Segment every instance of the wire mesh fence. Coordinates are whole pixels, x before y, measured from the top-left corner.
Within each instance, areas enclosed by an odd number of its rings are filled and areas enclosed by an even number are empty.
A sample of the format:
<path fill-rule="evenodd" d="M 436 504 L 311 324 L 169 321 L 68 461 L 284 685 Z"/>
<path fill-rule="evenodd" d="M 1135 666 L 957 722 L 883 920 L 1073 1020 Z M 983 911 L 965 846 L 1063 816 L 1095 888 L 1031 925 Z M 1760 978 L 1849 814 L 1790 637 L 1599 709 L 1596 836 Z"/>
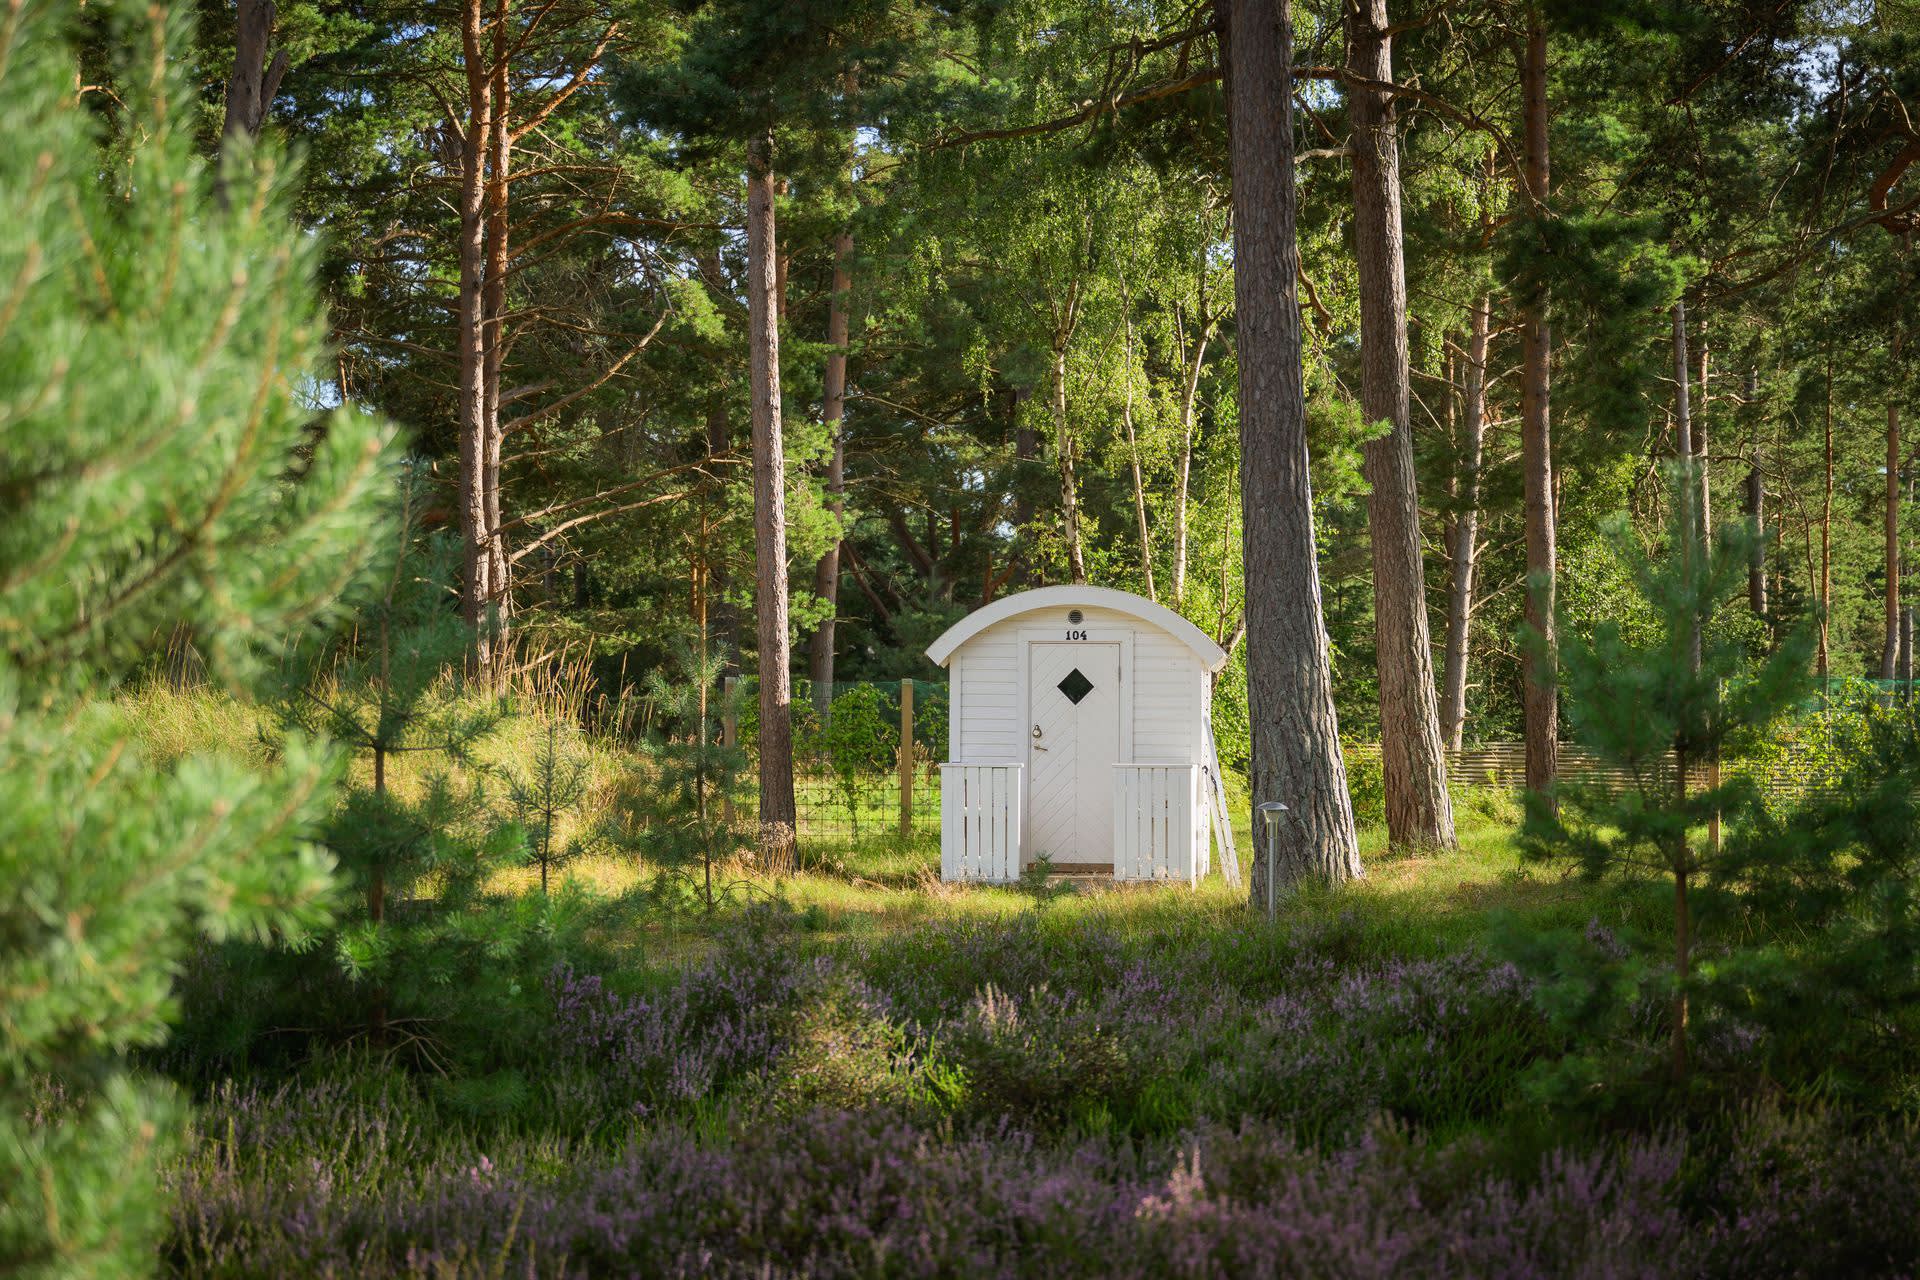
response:
<path fill-rule="evenodd" d="M 794 777 L 798 838 L 805 845 L 842 845 L 889 834 L 937 835 L 940 824 L 940 763 L 946 753 L 948 696 L 945 683 L 909 679 L 893 681 L 835 682 L 829 694 L 806 681 L 796 682 L 793 700 Z M 751 677 L 742 677 L 729 692 L 737 711 L 725 729 L 753 754 L 758 748 L 757 686 Z M 912 747 L 903 757 L 902 741 Z"/>

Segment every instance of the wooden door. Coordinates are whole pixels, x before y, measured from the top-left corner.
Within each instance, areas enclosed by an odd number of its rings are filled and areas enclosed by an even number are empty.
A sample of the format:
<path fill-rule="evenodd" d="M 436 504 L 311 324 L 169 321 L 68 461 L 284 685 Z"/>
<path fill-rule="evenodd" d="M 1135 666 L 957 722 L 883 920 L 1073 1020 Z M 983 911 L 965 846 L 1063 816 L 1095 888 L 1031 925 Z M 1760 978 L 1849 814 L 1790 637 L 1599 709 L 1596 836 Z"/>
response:
<path fill-rule="evenodd" d="M 1121 760 L 1121 646 L 1115 642 L 1033 642 L 1028 645 L 1028 728 L 1027 861 L 1047 856 L 1056 864 L 1113 864 L 1112 815 L 1113 765 Z"/>

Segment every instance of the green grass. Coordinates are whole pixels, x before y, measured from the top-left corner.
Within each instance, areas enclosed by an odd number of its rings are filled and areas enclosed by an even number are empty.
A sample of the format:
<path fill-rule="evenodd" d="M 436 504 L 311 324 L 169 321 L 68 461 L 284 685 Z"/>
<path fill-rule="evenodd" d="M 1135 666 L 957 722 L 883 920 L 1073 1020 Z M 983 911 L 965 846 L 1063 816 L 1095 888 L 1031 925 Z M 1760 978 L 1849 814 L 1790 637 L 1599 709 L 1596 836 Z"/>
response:
<path fill-rule="evenodd" d="M 1127 929 L 1185 928 L 1207 920 L 1223 922 L 1247 910 L 1244 892 L 1227 888 L 1216 851 L 1213 871 L 1196 889 L 1157 885 L 1076 886 L 1065 894 L 1041 896 L 1019 887 L 942 884 L 937 835 L 922 832 L 904 840 L 897 833 L 897 799 L 862 801 L 861 838 L 802 831 L 802 851 L 809 869 L 780 879 L 763 876 L 744 858 L 722 863 L 717 874 L 743 898 L 776 897 L 807 913 L 822 944 L 875 939 L 933 919 L 1043 912 L 1093 918 Z M 1640 910 L 1630 895 L 1604 894 L 1555 873 L 1522 868 L 1514 838 L 1518 807 L 1502 793 L 1462 787 L 1456 794 L 1459 849 L 1408 856 L 1389 850 L 1384 827 L 1361 829 L 1364 879 L 1333 892 L 1304 891 L 1280 904 L 1283 921 L 1294 923 L 1336 915 L 1349 916 L 1400 953 L 1425 955 L 1458 947 L 1484 934 L 1494 916 L 1504 911 L 1544 925 L 1582 923 L 1591 916 Z M 130 687 L 115 700 L 137 741 L 161 765 L 191 753 L 209 752 L 243 760 L 262 760 L 269 749 L 269 722 L 261 710 L 209 688 L 181 691 L 151 682 Z M 509 718 L 461 764 L 413 754 L 394 759 L 389 784 L 406 795 L 435 767 L 468 778 L 530 761 L 547 722 L 535 709 Z M 647 764 L 638 752 L 609 740 L 586 738 L 579 745 L 590 761 L 591 789 L 573 827 L 618 824 L 647 784 Z M 622 846 L 580 859 L 562 875 L 610 898 L 646 884 L 662 869 L 646 860 L 644 832 Z M 526 866 L 497 873 L 490 887 L 503 895 L 529 892 L 537 883 L 537 870 Z M 1235 838 L 1244 873 L 1257 853 L 1242 803 L 1236 803 Z M 654 920 L 636 920 L 635 930 L 658 934 L 675 951 L 688 940 L 682 931 Z M 357 781 L 370 783 L 369 762 L 355 759 L 351 767 Z M 845 820 L 837 804 L 821 816 Z"/>

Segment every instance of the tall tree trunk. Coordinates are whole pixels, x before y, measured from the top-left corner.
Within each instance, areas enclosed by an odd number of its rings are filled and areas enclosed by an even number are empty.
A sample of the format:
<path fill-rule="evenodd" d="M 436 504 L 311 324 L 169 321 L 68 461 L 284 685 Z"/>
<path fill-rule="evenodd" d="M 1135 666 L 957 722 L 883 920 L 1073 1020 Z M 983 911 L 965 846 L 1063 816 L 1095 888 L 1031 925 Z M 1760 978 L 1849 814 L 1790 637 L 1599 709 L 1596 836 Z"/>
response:
<path fill-rule="evenodd" d="M 1749 553 L 1748 580 L 1748 603 L 1753 616 L 1764 619 L 1768 610 L 1766 562 L 1767 530 L 1765 519 L 1765 482 L 1760 449 L 1759 433 L 1756 429 L 1752 434 L 1752 459 L 1746 480 L 1745 513 L 1752 522 L 1755 538 Z M 1752 422 L 1758 421 L 1757 372 L 1750 366 L 1746 372 L 1743 399 L 1743 414 Z"/>
<path fill-rule="evenodd" d="M 1197 301 L 1195 341 L 1186 361 L 1181 408 L 1181 447 L 1177 465 L 1174 501 L 1174 547 L 1171 574 L 1171 592 L 1176 609 L 1183 601 L 1188 570 L 1190 533 L 1189 509 L 1192 463 L 1197 417 L 1197 391 L 1204 367 L 1205 353 L 1218 318 L 1208 316 L 1204 274 L 1206 267 L 1204 248 L 1200 267 L 1202 275 Z"/>
<path fill-rule="evenodd" d="M 764 867 L 780 873 L 796 865 L 796 806 L 793 777 L 784 462 L 782 431 L 776 267 L 775 182 L 772 170 L 771 129 L 749 143 L 747 228 L 750 378 L 755 524 L 759 697 L 759 844 Z"/>
<path fill-rule="evenodd" d="M 1901 489 L 1900 472 L 1902 460 L 1900 405 L 1891 399 L 1886 406 L 1886 462 L 1884 527 L 1885 583 L 1884 597 L 1885 635 L 1881 675 L 1884 680 L 1897 677 L 1901 617 L 1900 505 Z M 1902 335 L 1896 326 L 1892 344 L 1892 356 L 1897 367 L 1901 354 Z"/>
<path fill-rule="evenodd" d="M 1699 499 L 1700 478 L 1695 457 L 1691 415 L 1685 302 L 1682 298 L 1674 303 L 1671 312 L 1671 328 L 1676 389 L 1674 451 L 1679 472 L 1678 495 L 1682 507 L 1680 523 L 1683 546 L 1679 549 L 1683 563 L 1700 570 L 1704 567 L 1705 542 L 1702 512 Z M 1688 620 L 1689 671 L 1698 673 L 1702 659 L 1701 618 L 1694 616 Z"/>
<path fill-rule="evenodd" d="M 843 434 L 849 331 L 848 301 L 853 243 L 852 230 L 842 230 L 835 242 L 835 258 L 828 316 L 828 352 L 823 383 L 823 420 L 833 443 L 826 476 L 828 507 L 835 521 L 836 537 L 816 564 L 814 591 L 830 608 L 810 640 L 810 669 L 815 706 L 824 721 L 831 702 L 835 664 L 836 620 L 841 539 L 839 535 L 844 517 L 844 481 L 845 443 Z"/>
<path fill-rule="evenodd" d="M 1153 566 L 1153 552 L 1144 489 L 1143 471 L 1133 415 L 1134 388 L 1133 383 L 1133 329 L 1130 308 L 1124 318 L 1125 334 L 1125 371 L 1126 384 L 1123 402 L 1123 422 L 1129 453 L 1141 569 L 1148 598 L 1157 602 Z"/>
<path fill-rule="evenodd" d="M 505 348 L 506 281 L 508 260 L 508 196 L 510 165 L 508 60 L 511 31 L 509 23 L 512 0 L 496 0 L 492 28 L 494 45 L 489 79 L 490 123 L 487 140 L 485 211 L 485 274 L 483 297 L 485 457 L 482 470 L 490 592 L 489 620 L 492 662 L 486 673 L 490 688 L 499 678 L 508 656 L 507 647 L 511 597 L 510 569 L 502 525 L 501 468 L 504 444 L 499 404 Z"/>
<path fill-rule="evenodd" d="M 1290 813 L 1279 825 L 1277 880 L 1288 884 L 1308 878 L 1340 882 L 1362 875 L 1334 703 L 1319 582 L 1305 425 L 1301 343 L 1297 297 L 1290 29 L 1283 0 L 1218 0 L 1230 131 L 1242 473 L 1243 546 L 1253 801 L 1285 803 Z M 1263 905 L 1268 887 L 1266 858 L 1256 857 L 1250 883 L 1251 903 Z"/>
<path fill-rule="evenodd" d="M 1833 384 L 1832 354 L 1830 349 L 1826 354 L 1825 381 L 1825 399 L 1823 417 L 1824 455 L 1824 490 L 1821 523 L 1821 576 L 1819 588 L 1819 622 L 1817 672 L 1824 683 L 1830 671 L 1830 646 L 1829 619 L 1831 595 L 1831 539 L 1834 481 L 1834 444 L 1832 420 Z"/>
<path fill-rule="evenodd" d="M 1448 746 L 1457 751 L 1463 746 L 1470 633 L 1474 601 L 1480 482 L 1486 418 L 1485 400 L 1486 372 L 1490 330 L 1491 297 L 1483 293 L 1473 304 L 1464 379 L 1464 436 L 1457 512 L 1452 528 L 1452 574 L 1443 667 L 1441 726 Z"/>
<path fill-rule="evenodd" d="M 1687 832 L 1683 828 L 1676 833 L 1672 871 L 1674 886 L 1674 924 L 1676 979 L 1671 1001 L 1670 1014 L 1669 1064 L 1671 1077 L 1676 1084 L 1685 1082 L 1688 1071 L 1688 1001 L 1691 971 L 1691 919 L 1689 897 L 1690 850 Z M 1687 755 L 1683 746 L 1676 744 L 1675 753 L 1676 796 L 1683 808 L 1688 796 Z"/>
<path fill-rule="evenodd" d="M 1694 391 L 1697 408 L 1692 421 L 1692 456 L 1694 465 L 1702 551 L 1711 543 L 1713 528 L 1710 479 L 1711 475 L 1708 443 L 1709 371 L 1709 354 L 1705 320 L 1703 316 L 1696 324 L 1699 336 L 1698 377 Z"/>
<path fill-rule="evenodd" d="M 1036 585 L 1036 577 L 1032 563 L 1024 548 L 1029 538 L 1028 531 L 1035 518 L 1035 510 L 1030 491 L 1029 464 L 1038 456 L 1038 434 L 1021 410 L 1032 394 L 1029 387 L 1015 387 L 1012 391 L 1012 413 L 1014 424 L 1015 487 L 1014 510 L 1016 581 L 1030 587 Z"/>
<path fill-rule="evenodd" d="M 458 137 L 460 163 L 457 322 L 459 484 L 458 511 L 462 548 L 461 608 L 463 617 L 475 634 L 473 669 L 483 673 L 492 670 L 488 612 L 494 593 L 486 484 L 483 476 L 489 444 L 486 383 L 487 345 L 485 299 L 487 206 L 486 150 L 491 133 L 491 90 L 482 42 L 482 0 L 466 0 L 462 13 L 462 35 L 468 110 L 464 122 L 449 120 Z"/>
<path fill-rule="evenodd" d="M 1442 749 L 1428 619 L 1410 413 L 1410 364 L 1396 113 L 1389 91 L 1355 86 L 1349 90 L 1358 290 L 1361 302 L 1363 407 L 1369 421 L 1390 423 L 1390 433 L 1364 445 L 1363 468 L 1367 479 L 1385 806 L 1390 841 L 1397 847 L 1454 847 L 1455 833 Z M 1393 80 L 1387 0 L 1345 0 L 1349 66 L 1358 78 L 1384 84 Z"/>
<path fill-rule="evenodd" d="M 238 0 L 236 13 L 235 62 L 227 85 L 221 147 L 223 153 L 235 138 L 256 138 L 263 127 L 267 110 L 276 94 L 288 64 L 285 49 L 275 52 L 269 60 L 267 49 L 275 26 L 276 6 L 272 0 Z"/>
<path fill-rule="evenodd" d="M 1550 416 L 1550 368 L 1551 332 L 1548 289 L 1542 284 L 1525 302 L 1523 317 L 1522 395 L 1522 460 L 1524 491 L 1526 564 L 1529 580 L 1525 619 L 1538 641 L 1525 647 L 1522 660 L 1523 704 L 1526 744 L 1526 786 L 1537 794 L 1548 791 L 1557 776 L 1558 719 L 1557 712 L 1556 531 Z M 1531 11 L 1522 62 L 1526 194 L 1535 216 L 1544 217 L 1550 182 L 1547 96 L 1547 40 L 1543 16 L 1537 7 Z"/>
<path fill-rule="evenodd" d="M 1087 577 L 1081 533 L 1078 499 L 1074 440 L 1067 416 L 1067 395 L 1066 338 L 1056 340 L 1050 366 L 1050 405 L 1056 433 L 1056 456 L 1061 492 L 1063 528 L 1071 583 L 1085 583 Z"/>
<path fill-rule="evenodd" d="M 729 571 L 725 556 L 712 554 L 710 541 L 703 544 L 702 558 L 708 583 L 709 596 L 707 632 L 719 645 L 723 676 L 740 675 L 741 637 L 738 610 L 728 602 Z M 706 454 L 709 460 L 731 457 L 733 453 L 729 404 L 724 390 L 716 390 L 708 396 L 705 413 Z M 718 246 L 702 256 L 700 271 L 715 302 L 731 297 Z"/>

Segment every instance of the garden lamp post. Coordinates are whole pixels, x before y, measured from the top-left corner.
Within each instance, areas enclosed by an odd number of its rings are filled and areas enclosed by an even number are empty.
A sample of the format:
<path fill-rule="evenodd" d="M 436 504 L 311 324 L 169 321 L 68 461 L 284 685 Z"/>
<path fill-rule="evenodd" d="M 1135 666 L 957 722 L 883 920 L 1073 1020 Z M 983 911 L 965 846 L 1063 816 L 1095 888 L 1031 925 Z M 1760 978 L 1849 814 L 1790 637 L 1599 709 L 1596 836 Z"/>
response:
<path fill-rule="evenodd" d="M 1264 834 L 1267 856 L 1267 880 L 1266 889 L 1267 913 L 1270 920 L 1276 917 L 1276 887 L 1277 845 L 1280 824 L 1289 808 L 1281 802 L 1268 802 L 1258 805 L 1258 812 L 1263 821 Z"/>

